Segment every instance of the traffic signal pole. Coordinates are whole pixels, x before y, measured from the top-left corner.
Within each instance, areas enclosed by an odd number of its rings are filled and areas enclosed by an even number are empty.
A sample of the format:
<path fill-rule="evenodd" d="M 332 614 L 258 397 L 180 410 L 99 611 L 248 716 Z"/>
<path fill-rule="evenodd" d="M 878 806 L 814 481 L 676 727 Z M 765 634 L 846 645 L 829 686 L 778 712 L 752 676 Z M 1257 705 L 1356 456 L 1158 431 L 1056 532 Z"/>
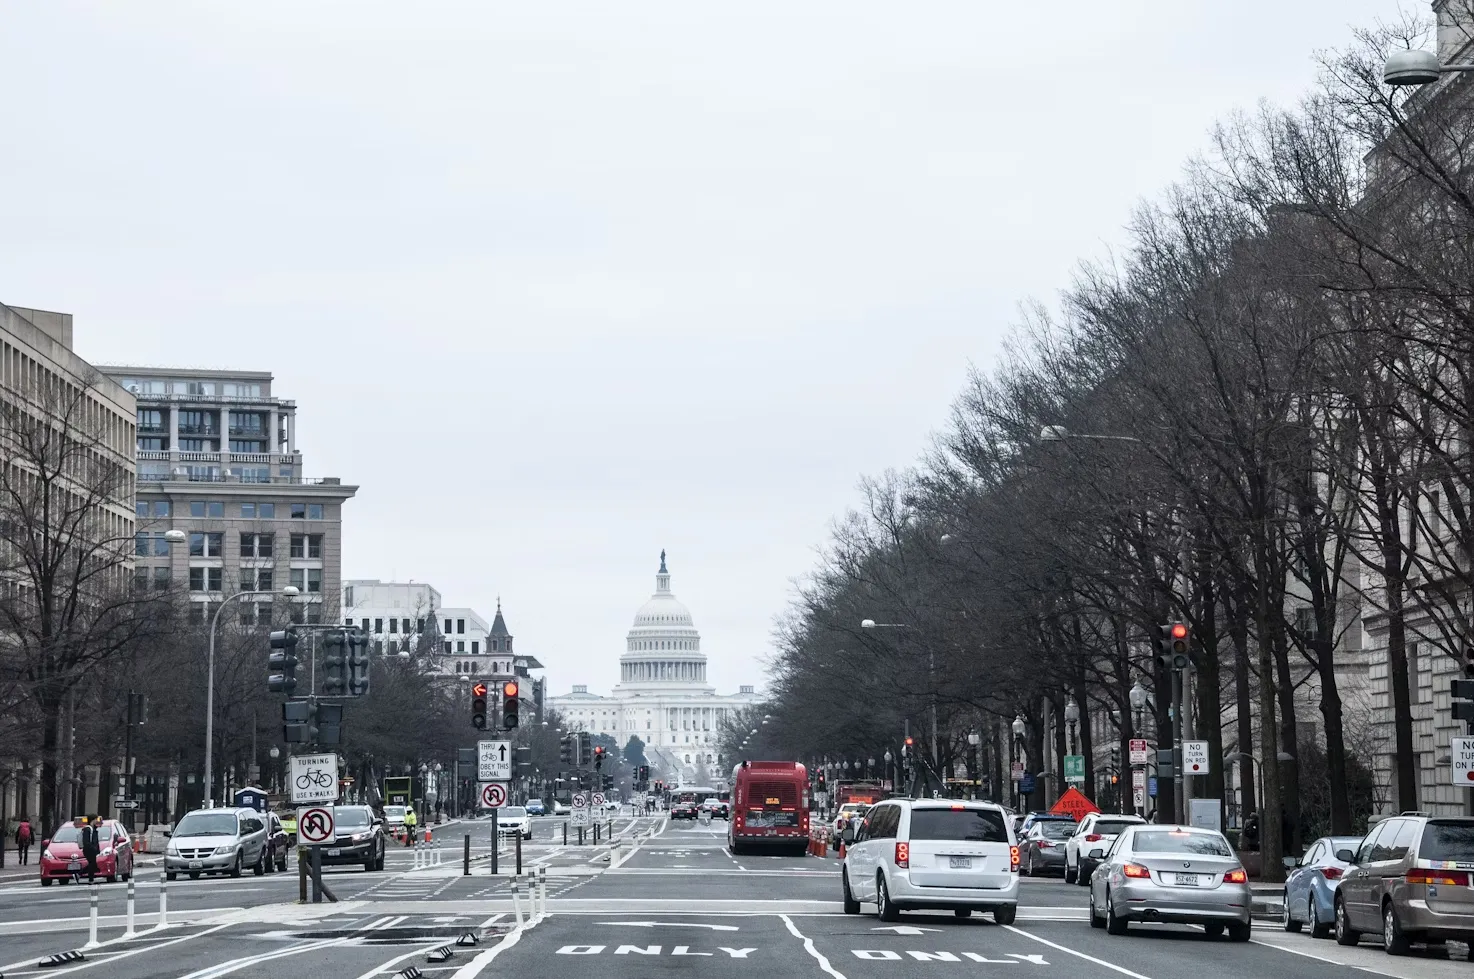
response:
<path fill-rule="evenodd" d="M 1172 673 L 1173 750 L 1174 818 L 1179 825 L 1186 823 L 1185 778 L 1183 768 L 1183 715 L 1182 707 L 1184 676 L 1184 670 L 1174 669 Z"/>

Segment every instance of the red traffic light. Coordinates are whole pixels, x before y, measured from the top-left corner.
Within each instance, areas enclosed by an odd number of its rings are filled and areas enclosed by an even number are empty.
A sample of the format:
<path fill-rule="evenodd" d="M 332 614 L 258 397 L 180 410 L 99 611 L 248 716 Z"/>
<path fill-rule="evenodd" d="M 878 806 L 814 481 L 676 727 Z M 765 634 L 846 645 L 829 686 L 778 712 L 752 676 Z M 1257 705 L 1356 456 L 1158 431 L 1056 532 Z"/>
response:
<path fill-rule="evenodd" d="M 519 689 L 517 681 L 507 681 L 503 687 L 503 693 L 505 697 L 510 698 L 517 698 Z"/>
<path fill-rule="evenodd" d="M 1188 634 L 1188 629 L 1186 625 L 1182 623 L 1174 623 L 1171 627 L 1171 637 L 1174 639 L 1185 639 Z"/>
<path fill-rule="evenodd" d="M 914 745 L 914 739 L 908 735 L 905 739 L 905 745 L 909 747 Z"/>
<path fill-rule="evenodd" d="M 471 689 L 473 697 L 484 698 L 487 694 L 488 689 L 486 683 L 478 681 L 472 685 Z"/>

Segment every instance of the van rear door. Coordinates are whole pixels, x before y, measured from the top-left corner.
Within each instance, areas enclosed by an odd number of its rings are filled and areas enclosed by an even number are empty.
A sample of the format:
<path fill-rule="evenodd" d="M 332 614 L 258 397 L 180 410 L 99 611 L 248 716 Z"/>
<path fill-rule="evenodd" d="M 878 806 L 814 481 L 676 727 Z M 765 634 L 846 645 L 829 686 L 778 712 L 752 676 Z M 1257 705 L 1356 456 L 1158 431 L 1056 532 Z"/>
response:
<path fill-rule="evenodd" d="M 917 804 L 911 807 L 907 835 L 909 839 L 909 879 L 913 885 L 923 887 L 982 888 L 1006 888 L 1011 882 L 1013 844 L 1005 816 L 1000 810 L 963 803 Z"/>

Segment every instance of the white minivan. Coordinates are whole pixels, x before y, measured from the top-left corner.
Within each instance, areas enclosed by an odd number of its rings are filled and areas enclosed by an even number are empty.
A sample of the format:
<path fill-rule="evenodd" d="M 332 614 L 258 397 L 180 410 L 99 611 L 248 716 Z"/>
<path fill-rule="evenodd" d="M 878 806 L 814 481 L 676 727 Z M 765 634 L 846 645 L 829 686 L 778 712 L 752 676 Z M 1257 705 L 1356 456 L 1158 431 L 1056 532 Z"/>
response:
<path fill-rule="evenodd" d="M 949 909 L 962 918 L 976 911 L 991 911 L 999 924 L 1011 924 L 1016 917 L 1019 880 L 1019 853 L 1007 813 L 998 804 L 976 801 L 890 799 L 875 804 L 867 814 L 854 844 L 848 847 L 842 870 L 842 902 L 846 914 L 859 914 L 861 902 L 875 903 L 881 920 L 895 921 L 902 910 Z"/>

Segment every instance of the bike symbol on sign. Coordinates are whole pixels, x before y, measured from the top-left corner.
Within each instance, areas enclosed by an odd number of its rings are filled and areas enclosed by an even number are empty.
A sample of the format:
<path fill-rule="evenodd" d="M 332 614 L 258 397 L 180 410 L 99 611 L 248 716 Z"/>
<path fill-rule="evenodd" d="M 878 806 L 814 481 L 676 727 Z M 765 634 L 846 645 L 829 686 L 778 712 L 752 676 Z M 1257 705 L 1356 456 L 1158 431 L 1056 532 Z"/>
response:
<path fill-rule="evenodd" d="M 312 769 L 296 777 L 296 784 L 299 789 L 305 789 L 313 787 L 328 788 L 333 784 L 333 777 L 331 773 L 318 769 Z"/>

